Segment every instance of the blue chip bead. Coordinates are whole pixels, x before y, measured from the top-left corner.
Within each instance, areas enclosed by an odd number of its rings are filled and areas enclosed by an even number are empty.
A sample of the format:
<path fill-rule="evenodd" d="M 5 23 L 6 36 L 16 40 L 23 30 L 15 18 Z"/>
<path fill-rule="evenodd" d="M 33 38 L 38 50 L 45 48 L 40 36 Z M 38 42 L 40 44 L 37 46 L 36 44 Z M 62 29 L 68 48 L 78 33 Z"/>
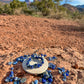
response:
<path fill-rule="evenodd" d="M 45 53 L 44 57 L 48 56 L 46 55 Z"/>
<path fill-rule="evenodd" d="M 9 78 L 10 79 L 8 76 L 5 80 L 5 82 L 9 82 Z"/>
<path fill-rule="evenodd" d="M 51 73 L 51 70 L 47 70 L 48 73 Z"/>
<path fill-rule="evenodd" d="M 48 78 L 49 83 L 50 82 L 53 82 L 53 79 L 52 78 Z"/>
<path fill-rule="evenodd" d="M 8 65 L 11 65 L 12 63 L 13 62 L 8 62 Z"/>
<path fill-rule="evenodd" d="M 16 65 L 17 63 L 17 61 L 15 61 L 14 60 L 13 65 Z"/>
<path fill-rule="evenodd" d="M 29 58 L 28 61 L 31 61 L 31 58 Z"/>
<path fill-rule="evenodd" d="M 35 79 L 34 84 L 38 84 L 38 80 L 36 80 Z"/>
<path fill-rule="evenodd" d="M 69 73 L 69 70 L 68 70 L 65 72 Z"/>
<path fill-rule="evenodd" d="M 29 57 L 26 55 L 24 55 L 24 57 Z"/>
<path fill-rule="evenodd" d="M 61 75 L 66 76 L 66 72 L 62 72 L 64 73 Z"/>
<path fill-rule="evenodd" d="M 31 57 L 34 57 L 34 54 L 32 54 Z"/>
<path fill-rule="evenodd" d="M 14 67 L 9 68 L 12 70 L 14 70 Z"/>
<path fill-rule="evenodd" d="M 10 77 L 9 82 L 13 82 L 13 78 L 11 78 Z"/>
<path fill-rule="evenodd" d="M 44 56 L 42 53 L 41 56 Z"/>
<path fill-rule="evenodd" d="M 20 81 L 21 83 L 25 83 L 27 79 L 26 78 L 22 78 Z"/>
<path fill-rule="evenodd" d="M 62 74 L 62 72 L 63 71 L 59 70 L 59 73 Z"/>
<path fill-rule="evenodd" d="M 46 81 L 46 79 L 42 78 L 42 83 L 45 83 Z"/>
<path fill-rule="evenodd" d="M 62 72 L 65 72 L 65 68 L 64 67 L 60 69 L 62 69 Z"/>
<path fill-rule="evenodd" d="M 14 81 L 17 81 L 18 79 L 18 77 L 14 77 Z"/>
<path fill-rule="evenodd" d="M 58 67 L 57 69 L 62 71 L 62 69 Z"/>
<path fill-rule="evenodd" d="M 70 73 L 66 72 L 66 76 L 69 76 L 69 74 Z"/>
<path fill-rule="evenodd" d="M 22 59 L 25 57 L 21 56 L 18 58 Z"/>
<path fill-rule="evenodd" d="M 66 76 L 64 76 L 63 81 L 66 81 Z"/>
<path fill-rule="evenodd" d="M 31 64 L 30 67 L 32 70 L 34 68 Z"/>
<path fill-rule="evenodd" d="M 47 59 L 50 61 L 53 59 L 50 57 Z"/>
<path fill-rule="evenodd" d="M 17 84 L 17 80 L 16 82 L 15 80 L 13 84 Z"/>
<path fill-rule="evenodd" d="M 56 67 L 56 65 L 54 65 L 53 64 L 52 69 L 55 69 Z"/>
<path fill-rule="evenodd" d="M 21 64 L 24 60 L 22 59 L 20 59 Z"/>
<path fill-rule="evenodd" d="M 54 55 L 52 58 L 53 60 L 56 59 L 57 59 Z"/>
<path fill-rule="evenodd" d="M 17 58 L 16 59 L 17 62 L 21 60 L 20 59 L 19 57 Z"/>

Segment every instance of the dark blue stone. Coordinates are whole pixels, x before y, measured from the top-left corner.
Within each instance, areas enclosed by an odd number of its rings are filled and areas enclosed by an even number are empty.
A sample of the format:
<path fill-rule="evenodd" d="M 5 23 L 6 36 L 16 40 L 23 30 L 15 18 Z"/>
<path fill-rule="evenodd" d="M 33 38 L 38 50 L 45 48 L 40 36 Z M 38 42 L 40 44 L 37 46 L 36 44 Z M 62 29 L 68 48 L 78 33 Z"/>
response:
<path fill-rule="evenodd" d="M 54 57 L 53 55 L 52 59 L 56 59 L 55 55 Z"/>
<path fill-rule="evenodd" d="M 52 69 L 55 69 L 56 67 L 56 65 L 52 65 Z"/>
<path fill-rule="evenodd" d="M 21 60 L 20 59 L 19 57 L 17 58 L 16 59 L 17 62 Z"/>
<path fill-rule="evenodd" d="M 29 57 L 26 55 L 24 55 L 24 57 Z"/>
<path fill-rule="evenodd" d="M 9 68 L 12 70 L 14 70 L 14 67 L 11 67 L 13 68 Z"/>
<path fill-rule="evenodd" d="M 17 61 L 15 61 L 14 60 L 13 65 L 16 65 L 17 63 Z"/>
<path fill-rule="evenodd" d="M 66 81 L 66 76 L 64 76 L 63 79 L 63 81 Z"/>
<path fill-rule="evenodd" d="M 41 56 L 44 56 L 42 53 Z"/>
<path fill-rule="evenodd" d="M 62 71 L 62 69 L 58 67 L 57 69 Z"/>
<path fill-rule="evenodd" d="M 64 67 L 60 69 L 62 69 L 62 72 L 65 72 L 65 68 Z"/>
<path fill-rule="evenodd" d="M 51 70 L 47 70 L 48 73 L 51 73 Z"/>
<path fill-rule="evenodd" d="M 46 55 L 45 53 L 44 57 L 48 56 Z"/>
<path fill-rule="evenodd" d="M 9 82 L 13 82 L 13 78 L 11 78 L 10 77 Z"/>
<path fill-rule="evenodd" d="M 21 64 L 24 60 L 22 59 L 20 59 Z"/>
<path fill-rule="evenodd" d="M 42 83 L 45 83 L 46 81 L 46 79 L 42 78 Z"/>
<path fill-rule="evenodd" d="M 61 75 L 66 76 L 66 72 L 62 72 L 64 73 Z"/>
<path fill-rule="evenodd" d="M 24 59 L 24 57 L 22 56 L 18 57 L 21 59 Z"/>
<path fill-rule="evenodd" d="M 66 76 L 69 76 L 69 74 L 70 73 L 66 72 Z"/>
<path fill-rule="evenodd" d="M 32 54 L 31 57 L 34 57 L 34 54 Z"/>
<path fill-rule="evenodd" d="M 50 82 L 53 82 L 53 79 L 52 78 L 48 78 L 49 83 Z"/>
<path fill-rule="evenodd" d="M 18 80 L 18 77 L 15 77 L 13 78 L 15 82 L 16 81 Z"/>
<path fill-rule="evenodd" d="M 28 61 L 31 61 L 31 58 L 29 58 Z"/>
<path fill-rule="evenodd" d="M 34 68 L 33 65 L 30 65 L 30 68 L 33 69 Z"/>
<path fill-rule="evenodd" d="M 69 73 L 69 70 L 68 70 L 65 72 Z"/>

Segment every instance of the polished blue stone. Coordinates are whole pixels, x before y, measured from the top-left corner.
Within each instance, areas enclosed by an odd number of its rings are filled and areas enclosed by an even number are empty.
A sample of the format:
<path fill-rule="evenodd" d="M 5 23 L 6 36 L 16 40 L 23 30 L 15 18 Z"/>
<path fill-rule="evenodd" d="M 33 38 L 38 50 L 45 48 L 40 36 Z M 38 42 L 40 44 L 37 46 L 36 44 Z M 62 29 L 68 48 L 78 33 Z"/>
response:
<path fill-rule="evenodd" d="M 53 82 L 53 79 L 52 78 L 48 78 L 49 83 L 50 82 Z"/>
<path fill-rule="evenodd" d="M 68 70 L 65 72 L 69 73 L 69 70 Z"/>
<path fill-rule="evenodd" d="M 15 82 L 16 81 L 18 80 L 18 77 L 15 77 L 13 78 Z"/>
<path fill-rule="evenodd" d="M 44 56 L 42 53 L 41 56 Z"/>
<path fill-rule="evenodd" d="M 11 71 L 9 77 L 14 77 L 14 73 L 15 72 Z"/>
<path fill-rule="evenodd" d="M 13 82 L 13 78 L 11 78 L 10 77 L 9 82 Z"/>
<path fill-rule="evenodd" d="M 20 59 L 21 64 L 24 60 L 22 59 Z"/>
<path fill-rule="evenodd" d="M 9 68 L 12 70 L 14 70 L 14 67 Z"/>
<path fill-rule="evenodd" d="M 16 82 L 15 80 L 13 84 L 17 84 L 17 80 Z"/>
<path fill-rule="evenodd" d="M 64 76 L 63 79 L 63 81 L 66 81 L 66 76 Z"/>
<path fill-rule="evenodd" d="M 51 73 L 51 70 L 47 70 L 48 73 Z"/>
<path fill-rule="evenodd" d="M 54 55 L 52 58 L 53 60 L 56 59 L 57 59 Z"/>
<path fill-rule="evenodd" d="M 70 73 L 66 72 L 66 76 L 69 76 L 69 74 Z"/>
<path fill-rule="evenodd" d="M 38 80 L 36 80 L 35 79 L 34 84 L 38 84 Z"/>
<path fill-rule="evenodd" d="M 62 69 L 58 67 L 57 69 L 62 71 Z"/>
<path fill-rule="evenodd" d="M 46 81 L 46 79 L 42 78 L 42 83 L 45 83 Z"/>
<path fill-rule="evenodd" d="M 34 54 L 32 54 L 31 57 L 34 57 Z"/>
<path fill-rule="evenodd" d="M 15 65 L 19 62 L 15 61 L 14 60 L 13 65 Z"/>
<path fill-rule="evenodd" d="M 8 76 L 5 80 L 5 82 L 9 82 L 9 78 L 10 79 Z"/>
<path fill-rule="evenodd" d="M 50 57 L 48 57 L 48 60 L 51 61 L 53 59 Z"/>
<path fill-rule="evenodd" d="M 8 65 L 11 65 L 12 63 L 13 62 L 8 62 Z"/>
<path fill-rule="evenodd" d="M 48 56 L 46 55 L 45 53 L 44 57 Z"/>
<path fill-rule="evenodd" d="M 24 57 L 28 57 L 28 55 L 24 55 Z"/>
<path fill-rule="evenodd" d="M 61 68 L 63 73 L 64 71 L 65 73 L 65 68 L 64 67 Z"/>
<path fill-rule="evenodd" d="M 55 69 L 56 67 L 56 65 L 52 65 L 52 69 Z"/>
<path fill-rule="evenodd" d="M 64 73 L 61 75 L 66 76 L 66 72 L 62 72 Z"/>
<path fill-rule="evenodd" d="M 17 58 L 16 59 L 17 62 L 21 60 L 20 59 L 19 57 Z"/>
<path fill-rule="evenodd" d="M 21 83 L 25 83 L 27 79 L 26 78 L 22 78 L 20 81 Z"/>
<path fill-rule="evenodd" d="M 29 58 L 28 61 L 31 61 L 31 58 Z"/>
<path fill-rule="evenodd" d="M 59 70 L 59 73 L 62 74 L 62 72 L 63 71 Z"/>
<path fill-rule="evenodd" d="M 34 68 L 31 64 L 30 67 L 32 70 Z"/>

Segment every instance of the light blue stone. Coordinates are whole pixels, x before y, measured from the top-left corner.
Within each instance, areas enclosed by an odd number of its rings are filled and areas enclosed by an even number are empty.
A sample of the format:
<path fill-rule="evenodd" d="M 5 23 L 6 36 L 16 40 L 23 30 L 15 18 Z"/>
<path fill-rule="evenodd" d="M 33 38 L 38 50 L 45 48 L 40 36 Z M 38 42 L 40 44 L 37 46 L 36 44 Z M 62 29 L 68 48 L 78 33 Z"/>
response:
<path fill-rule="evenodd" d="M 59 73 L 62 74 L 62 72 L 63 71 L 59 70 Z"/>
<path fill-rule="evenodd" d="M 25 78 L 23 78 L 19 81 L 22 83 L 26 82 L 27 79 Z"/>
<path fill-rule="evenodd" d="M 36 80 L 35 79 L 34 84 L 38 84 L 38 80 Z"/>
<path fill-rule="evenodd" d="M 46 79 L 42 78 L 42 83 L 45 83 L 46 81 Z"/>
<path fill-rule="evenodd" d="M 8 62 L 8 65 L 10 65 L 14 62 Z"/>
<path fill-rule="evenodd" d="M 15 61 L 14 60 L 13 65 L 16 65 L 17 63 L 17 61 Z"/>

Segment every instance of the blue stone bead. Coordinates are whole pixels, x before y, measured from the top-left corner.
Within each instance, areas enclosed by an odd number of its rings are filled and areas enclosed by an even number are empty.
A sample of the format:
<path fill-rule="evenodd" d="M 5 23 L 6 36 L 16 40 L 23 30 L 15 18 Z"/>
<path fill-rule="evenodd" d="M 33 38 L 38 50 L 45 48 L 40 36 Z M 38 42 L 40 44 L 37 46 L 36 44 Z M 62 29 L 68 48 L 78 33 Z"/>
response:
<path fill-rule="evenodd" d="M 11 67 L 13 68 L 9 68 L 12 70 L 14 70 L 14 67 Z"/>
<path fill-rule="evenodd" d="M 62 69 L 62 72 L 65 72 L 65 68 L 64 67 L 60 69 Z"/>
<path fill-rule="evenodd" d="M 51 73 L 51 70 L 47 70 L 48 73 Z"/>
<path fill-rule="evenodd" d="M 22 78 L 20 81 L 21 83 L 25 83 L 27 79 L 26 78 Z"/>
<path fill-rule="evenodd" d="M 16 82 L 15 80 L 13 84 L 17 84 L 17 80 Z"/>
<path fill-rule="evenodd" d="M 47 59 L 50 61 L 53 59 L 50 57 Z"/>
<path fill-rule="evenodd" d="M 57 69 L 62 71 L 62 69 L 58 67 Z"/>
<path fill-rule="evenodd" d="M 33 69 L 34 68 L 33 65 L 30 65 L 30 68 Z"/>
<path fill-rule="evenodd" d="M 44 57 L 48 56 L 46 55 L 45 53 Z"/>
<path fill-rule="evenodd" d="M 17 81 L 18 79 L 18 77 L 14 77 L 14 81 Z"/>
<path fill-rule="evenodd" d="M 17 58 L 16 59 L 17 62 L 21 60 L 20 59 L 19 57 Z"/>
<path fill-rule="evenodd" d="M 66 72 L 62 72 L 64 73 L 61 75 L 66 76 Z"/>
<path fill-rule="evenodd" d="M 57 59 L 54 55 L 52 58 L 53 60 L 56 59 Z"/>
<path fill-rule="evenodd" d="M 14 60 L 13 65 L 16 65 L 17 63 L 17 61 L 15 61 Z"/>
<path fill-rule="evenodd" d="M 66 81 L 66 76 L 64 76 L 63 81 Z"/>
<path fill-rule="evenodd" d="M 48 78 L 49 83 L 50 82 L 53 82 L 53 79 L 52 78 Z"/>
<path fill-rule="evenodd" d="M 21 56 L 18 58 L 22 59 L 25 57 Z"/>
<path fill-rule="evenodd" d="M 55 69 L 56 67 L 56 65 L 54 65 L 53 64 L 52 69 Z"/>
<path fill-rule="evenodd" d="M 34 84 L 38 84 L 38 80 L 36 80 L 35 79 Z"/>
<path fill-rule="evenodd" d="M 24 57 L 29 57 L 26 55 L 24 55 Z"/>
<path fill-rule="evenodd" d="M 13 82 L 13 78 L 11 78 L 10 77 L 9 82 Z"/>
<path fill-rule="evenodd" d="M 27 59 L 27 57 L 24 57 L 24 59 Z"/>
<path fill-rule="evenodd" d="M 45 83 L 46 81 L 46 79 L 42 78 L 42 83 Z"/>
<path fill-rule="evenodd" d="M 68 70 L 65 72 L 69 73 L 69 70 Z"/>
<path fill-rule="evenodd" d="M 34 54 L 32 54 L 31 57 L 34 57 Z"/>
<path fill-rule="evenodd" d="M 66 72 L 66 76 L 69 76 L 69 74 L 70 73 Z"/>
<path fill-rule="evenodd" d="M 22 59 L 20 59 L 21 64 L 24 60 Z"/>
<path fill-rule="evenodd" d="M 11 65 L 12 63 L 13 62 L 8 62 L 8 65 Z"/>
<path fill-rule="evenodd" d="M 62 74 L 62 72 L 63 71 L 59 70 L 59 73 Z"/>
<path fill-rule="evenodd" d="M 31 61 L 31 58 L 29 58 L 28 61 Z"/>
<path fill-rule="evenodd" d="M 41 56 L 44 56 L 42 53 Z"/>
<path fill-rule="evenodd" d="M 10 79 L 8 76 L 5 80 L 5 82 L 9 82 L 9 78 Z"/>
<path fill-rule="evenodd" d="M 42 65 L 38 64 L 37 64 L 38 68 Z"/>

